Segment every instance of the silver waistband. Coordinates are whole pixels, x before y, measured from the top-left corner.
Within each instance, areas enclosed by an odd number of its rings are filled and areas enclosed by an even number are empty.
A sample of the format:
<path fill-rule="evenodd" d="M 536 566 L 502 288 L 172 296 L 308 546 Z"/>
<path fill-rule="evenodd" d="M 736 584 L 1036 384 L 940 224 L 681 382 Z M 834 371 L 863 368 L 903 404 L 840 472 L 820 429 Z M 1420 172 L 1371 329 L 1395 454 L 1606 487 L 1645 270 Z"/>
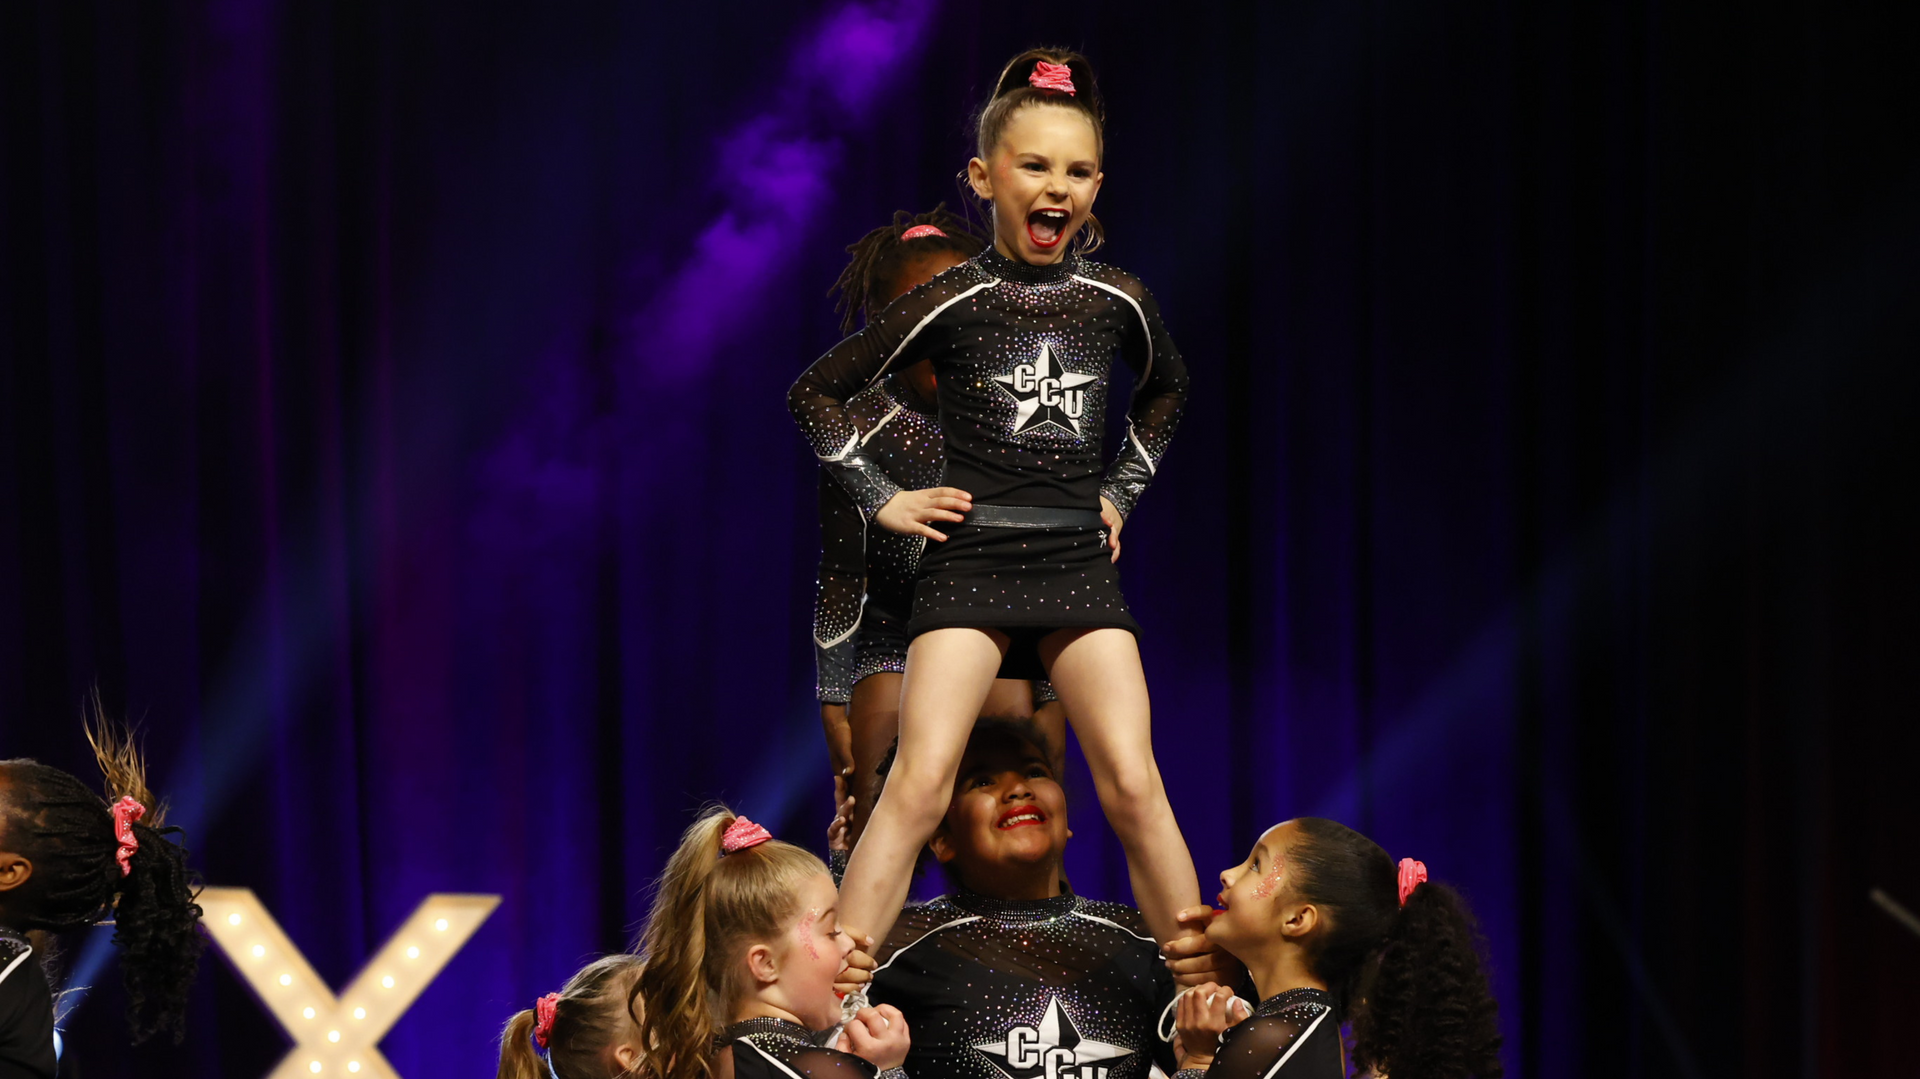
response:
<path fill-rule="evenodd" d="M 1104 529 L 1104 523 L 1098 511 L 1039 507 L 993 505 L 976 503 L 966 517 L 966 524 L 992 527 Z"/>

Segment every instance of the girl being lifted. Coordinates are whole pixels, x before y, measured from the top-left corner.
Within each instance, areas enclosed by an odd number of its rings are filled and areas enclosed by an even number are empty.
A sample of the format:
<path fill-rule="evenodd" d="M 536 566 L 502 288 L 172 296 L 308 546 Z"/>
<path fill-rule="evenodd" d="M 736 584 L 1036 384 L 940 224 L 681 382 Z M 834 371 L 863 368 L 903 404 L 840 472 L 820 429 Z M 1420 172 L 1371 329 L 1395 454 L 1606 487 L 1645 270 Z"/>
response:
<path fill-rule="evenodd" d="M 1120 592 L 1116 568 L 1121 525 L 1148 484 L 1178 422 L 1187 387 L 1186 370 L 1145 287 L 1132 275 L 1082 259 L 1103 234 L 1091 210 L 1102 181 L 1102 111 L 1090 64 L 1075 53 L 1034 49 L 1009 63 L 977 121 L 977 154 L 966 170 L 974 192 L 991 206 L 994 246 L 901 297 L 815 363 L 790 390 L 789 403 L 822 463 L 874 523 L 929 540 L 915 589 L 902 691 L 898 758 L 853 856 L 842 888 L 844 921 L 855 937 L 885 938 L 905 899 L 916 854 L 941 822 L 968 736 L 995 677 L 1051 679 L 1091 768 L 1100 800 L 1127 854 L 1134 898 L 1160 942 L 1177 935 L 1182 911 L 1199 903 L 1196 876 L 1152 755 L 1148 694 L 1136 641 L 1139 630 Z M 844 403 L 885 374 L 924 359 L 933 361 L 946 454 L 945 487 L 901 491 L 866 454 Z M 1099 457 L 1110 368 L 1117 353 L 1136 376 L 1127 437 L 1117 458 L 1102 472 Z"/>

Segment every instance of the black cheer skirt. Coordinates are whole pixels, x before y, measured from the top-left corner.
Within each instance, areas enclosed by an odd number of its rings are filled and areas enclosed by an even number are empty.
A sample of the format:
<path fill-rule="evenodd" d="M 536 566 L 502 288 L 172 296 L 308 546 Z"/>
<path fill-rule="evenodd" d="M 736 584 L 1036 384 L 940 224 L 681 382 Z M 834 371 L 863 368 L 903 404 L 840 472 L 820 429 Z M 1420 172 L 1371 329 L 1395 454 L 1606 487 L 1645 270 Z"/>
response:
<path fill-rule="evenodd" d="M 936 525 L 950 537 L 945 542 L 929 541 L 923 554 L 908 631 L 909 638 L 934 629 L 960 627 L 997 629 L 1012 638 L 998 677 L 1035 680 L 1046 677 L 1037 651 L 1040 639 L 1060 628 L 1123 628 L 1138 637 L 1141 632 L 1124 599 L 1104 531 L 1091 528 L 1039 528 L 982 526 L 963 523 Z"/>

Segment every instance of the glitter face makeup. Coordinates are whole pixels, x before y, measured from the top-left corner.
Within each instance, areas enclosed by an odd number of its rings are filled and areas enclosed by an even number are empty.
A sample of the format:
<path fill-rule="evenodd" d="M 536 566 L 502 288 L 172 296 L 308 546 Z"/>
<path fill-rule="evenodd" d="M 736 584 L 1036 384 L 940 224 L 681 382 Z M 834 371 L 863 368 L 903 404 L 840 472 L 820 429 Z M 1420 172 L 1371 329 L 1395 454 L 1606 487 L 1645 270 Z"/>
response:
<path fill-rule="evenodd" d="M 802 916 L 797 924 L 796 929 L 800 942 L 810 958 L 817 960 L 820 956 L 814 941 L 813 929 L 822 914 L 818 908 L 809 908 Z"/>
<path fill-rule="evenodd" d="M 1267 899 L 1271 897 L 1278 884 L 1285 865 L 1284 859 L 1279 859 L 1271 869 L 1259 882 L 1255 887 L 1252 894 L 1257 899 Z"/>

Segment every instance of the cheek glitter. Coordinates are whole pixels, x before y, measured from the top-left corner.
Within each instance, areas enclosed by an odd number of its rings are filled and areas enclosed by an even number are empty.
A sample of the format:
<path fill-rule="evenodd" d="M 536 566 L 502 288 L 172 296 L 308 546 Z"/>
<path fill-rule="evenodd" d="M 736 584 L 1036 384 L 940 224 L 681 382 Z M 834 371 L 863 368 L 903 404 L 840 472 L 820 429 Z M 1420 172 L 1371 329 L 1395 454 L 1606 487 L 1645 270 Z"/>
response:
<path fill-rule="evenodd" d="M 1279 881 L 1280 876 L 1284 868 L 1283 861 L 1274 866 L 1261 880 L 1256 886 L 1252 894 L 1254 898 L 1266 900 L 1271 897 Z"/>
<path fill-rule="evenodd" d="M 803 915 L 797 925 L 796 929 L 800 942 L 805 949 L 810 958 L 818 960 L 819 954 L 814 942 L 813 928 L 817 922 L 821 913 L 818 908 L 809 908 Z"/>

